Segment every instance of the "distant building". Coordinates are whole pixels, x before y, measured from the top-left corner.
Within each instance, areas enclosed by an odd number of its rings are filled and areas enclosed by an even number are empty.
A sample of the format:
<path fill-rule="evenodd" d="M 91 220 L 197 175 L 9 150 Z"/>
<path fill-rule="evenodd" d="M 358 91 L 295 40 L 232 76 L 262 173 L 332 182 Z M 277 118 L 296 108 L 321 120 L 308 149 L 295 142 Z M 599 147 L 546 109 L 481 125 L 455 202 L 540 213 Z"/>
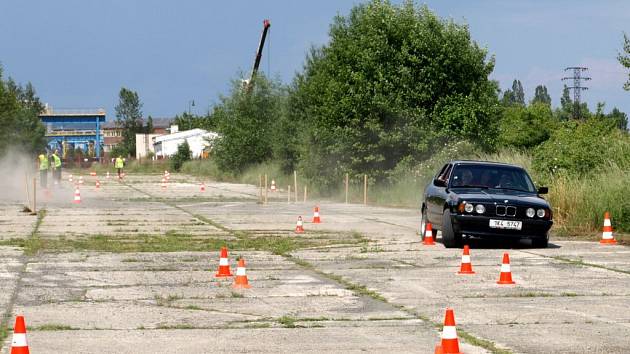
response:
<path fill-rule="evenodd" d="M 99 158 L 103 141 L 100 127 L 106 120 L 105 110 L 100 108 L 94 109 L 54 109 L 46 103 L 45 110 L 38 115 L 40 119 L 46 128 L 45 135 L 49 151 L 58 150 L 64 159 L 78 150 L 82 151 L 83 156 L 87 156 Z"/>
<path fill-rule="evenodd" d="M 162 158 L 174 155 L 177 151 L 179 145 L 187 141 L 190 147 L 191 153 L 193 158 L 198 158 L 203 156 L 204 151 L 210 149 L 214 140 L 218 137 L 218 134 L 214 132 L 210 132 L 197 128 L 190 130 L 177 132 L 171 134 L 158 136 L 152 139 L 155 141 L 153 145 L 155 154 L 158 158 Z M 171 130 L 176 131 L 176 128 Z"/>
<path fill-rule="evenodd" d="M 123 140 L 122 133 L 123 129 L 117 126 L 115 121 L 108 121 L 103 124 L 102 127 L 104 139 L 104 151 L 108 153 Z M 170 125 L 173 120 L 172 118 L 153 118 L 153 134 L 147 134 L 153 137 L 168 134 Z M 146 147 L 146 149 L 143 153 L 142 158 L 146 157 L 149 151 L 153 151 L 152 143 L 149 138 L 148 144 L 141 140 L 142 145 Z M 136 134 L 136 144 L 138 147 L 138 135 L 148 135 L 146 134 Z M 136 152 L 136 158 L 138 158 L 138 149 Z"/>
<path fill-rule="evenodd" d="M 155 156 L 154 142 L 155 138 L 163 134 L 136 134 L 136 159 L 143 159 L 148 158 L 150 154 Z"/>

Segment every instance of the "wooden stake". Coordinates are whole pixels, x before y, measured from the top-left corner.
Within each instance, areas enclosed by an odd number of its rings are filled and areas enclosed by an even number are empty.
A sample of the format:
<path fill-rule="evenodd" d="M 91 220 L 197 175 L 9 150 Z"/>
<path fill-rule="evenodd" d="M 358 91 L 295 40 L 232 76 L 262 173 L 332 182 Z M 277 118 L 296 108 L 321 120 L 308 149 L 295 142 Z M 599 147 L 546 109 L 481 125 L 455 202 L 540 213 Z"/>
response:
<path fill-rule="evenodd" d="M 287 187 L 288 192 L 288 196 L 287 201 L 289 205 L 291 201 L 291 185 L 288 185 L 288 189 Z"/>
<path fill-rule="evenodd" d="M 294 181 L 295 199 L 296 204 L 298 201 L 298 197 L 297 193 L 298 189 L 297 180 L 297 171 L 294 170 Z"/>
<path fill-rule="evenodd" d="M 364 205 L 367 205 L 367 192 L 368 182 L 368 178 L 367 174 L 365 175 L 364 176 Z"/>
<path fill-rule="evenodd" d="M 33 207 L 32 214 L 36 214 L 37 213 L 36 208 L 36 177 L 33 177 L 33 189 L 34 193 L 33 198 Z"/>
<path fill-rule="evenodd" d="M 263 184 L 262 175 L 259 175 L 259 201 L 262 205 L 263 201 Z"/>
<path fill-rule="evenodd" d="M 304 189 L 304 198 L 303 202 L 306 203 L 307 199 L 307 187 L 305 184 Z"/>
<path fill-rule="evenodd" d="M 264 179 L 264 204 L 267 204 L 268 200 L 268 178 L 267 174 L 265 174 Z"/>
<path fill-rule="evenodd" d="M 345 178 L 345 203 L 348 204 L 348 200 L 349 184 L 349 175 L 350 174 L 346 173 Z"/>

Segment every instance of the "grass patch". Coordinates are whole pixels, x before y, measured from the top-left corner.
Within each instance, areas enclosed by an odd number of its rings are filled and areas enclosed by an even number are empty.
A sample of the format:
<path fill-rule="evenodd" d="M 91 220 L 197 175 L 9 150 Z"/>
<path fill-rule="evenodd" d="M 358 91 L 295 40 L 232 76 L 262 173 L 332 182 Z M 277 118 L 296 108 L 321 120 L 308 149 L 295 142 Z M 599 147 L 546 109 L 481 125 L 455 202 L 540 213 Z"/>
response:
<path fill-rule="evenodd" d="M 296 327 L 295 324 L 296 319 L 290 316 L 284 315 L 286 316 L 279 317 L 277 321 L 286 328 L 294 328 Z"/>
<path fill-rule="evenodd" d="M 235 291 L 231 291 L 231 297 L 234 298 L 243 298 L 244 296 L 243 294 Z"/>
<path fill-rule="evenodd" d="M 36 331 L 59 331 L 74 330 L 78 330 L 78 328 L 72 327 L 68 325 L 59 324 L 53 323 L 49 324 L 45 324 L 38 326 L 29 328 L 29 330 Z"/>
<path fill-rule="evenodd" d="M 197 329 L 197 327 L 187 324 L 182 324 L 170 325 L 160 324 L 156 326 L 156 329 L 162 329 L 160 330 L 169 329 L 167 330 L 176 329 Z"/>

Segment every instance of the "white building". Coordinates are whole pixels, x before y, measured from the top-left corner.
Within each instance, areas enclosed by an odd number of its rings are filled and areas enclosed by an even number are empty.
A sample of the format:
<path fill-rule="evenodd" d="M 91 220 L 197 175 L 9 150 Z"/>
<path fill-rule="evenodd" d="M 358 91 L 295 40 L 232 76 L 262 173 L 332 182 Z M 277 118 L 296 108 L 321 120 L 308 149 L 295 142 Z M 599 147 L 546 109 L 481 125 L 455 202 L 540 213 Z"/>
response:
<path fill-rule="evenodd" d="M 161 134 L 136 134 L 136 159 L 144 159 L 148 157 L 149 153 L 155 153 L 153 142 L 156 137 L 161 136 Z"/>
<path fill-rule="evenodd" d="M 153 145 L 156 157 L 165 157 L 174 155 L 177 151 L 179 145 L 187 141 L 190 147 L 191 153 L 193 158 L 201 157 L 204 150 L 212 145 L 212 143 L 218 136 L 218 134 L 214 132 L 209 132 L 205 130 L 196 128 L 191 130 L 177 132 L 172 134 L 158 136 L 154 138 Z"/>

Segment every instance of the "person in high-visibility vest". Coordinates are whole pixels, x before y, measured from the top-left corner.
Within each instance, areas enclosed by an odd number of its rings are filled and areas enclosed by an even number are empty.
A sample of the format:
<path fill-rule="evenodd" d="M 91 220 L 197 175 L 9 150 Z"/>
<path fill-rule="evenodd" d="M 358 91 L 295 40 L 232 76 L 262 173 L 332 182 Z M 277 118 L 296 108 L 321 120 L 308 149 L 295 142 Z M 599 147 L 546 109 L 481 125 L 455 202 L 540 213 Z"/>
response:
<path fill-rule="evenodd" d="M 122 170 L 124 166 L 124 162 L 121 155 L 116 158 L 115 165 L 116 170 L 117 169 L 118 177 L 119 179 L 123 178 L 121 176 Z"/>
<path fill-rule="evenodd" d="M 47 175 L 49 167 L 49 162 L 48 158 L 45 153 L 46 152 L 42 152 L 38 157 L 40 176 L 40 186 L 43 188 L 47 188 Z"/>
<path fill-rule="evenodd" d="M 55 185 L 60 184 L 61 178 L 61 173 L 62 163 L 61 159 L 58 155 L 58 150 L 55 150 L 52 155 L 52 170 L 54 182 Z"/>

